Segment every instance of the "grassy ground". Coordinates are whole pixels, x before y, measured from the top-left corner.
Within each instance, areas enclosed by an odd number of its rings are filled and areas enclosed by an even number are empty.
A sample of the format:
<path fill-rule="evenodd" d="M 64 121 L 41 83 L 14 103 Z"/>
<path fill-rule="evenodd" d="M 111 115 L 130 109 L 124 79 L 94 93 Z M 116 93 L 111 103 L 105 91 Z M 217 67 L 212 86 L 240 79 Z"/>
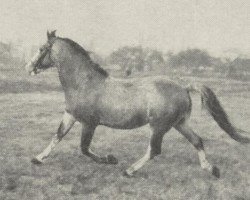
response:
<path fill-rule="evenodd" d="M 126 131 L 110 129 L 105 127 L 98 127 L 92 145 L 94 150 L 103 155 L 113 153 L 119 160 L 119 165 L 101 165 L 82 155 L 79 148 L 80 140 L 80 124 L 76 124 L 43 165 L 39 166 L 32 165 L 30 160 L 33 156 L 42 151 L 50 141 L 59 123 L 64 107 L 64 98 L 55 76 L 48 73 L 34 78 L 18 76 L 14 79 L 6 75 L 0 79 L 5 85 L 0 85 L 0 100 L 1 104 L 0 113 L 0 199 L 48 200 L 98 199 L 188 199 L 196 200 L 200 199 L 245 200 L 250 199 L 250 152 L 249 145 L 242 145 L 234 141 L 219 129 L 213 120 L 200 109 L 200 100 L 197 95 L 193 95 L 193 111 L 191 119 L 191 123 L 196 132 L 203 138 L 209 160 L 221 169 L 221 178 L 217 179 L 201 169 L 198 160 L 197 152 L 186 139 L 174 130 L 167 133 L 164 139 L 162 154 L 150 162 L 137 173 L 134 178 L 127 178 L 122 176 L 122 172 L 145 153 L 150 135 L 149 127 Z M 240 127 L 246 130 L 250 129 L 249 119 L 250 115 L 250 83 L 222 80 L 192 78 L 190 81 L 209 84 L 216 91 L 232 120 Z"/>

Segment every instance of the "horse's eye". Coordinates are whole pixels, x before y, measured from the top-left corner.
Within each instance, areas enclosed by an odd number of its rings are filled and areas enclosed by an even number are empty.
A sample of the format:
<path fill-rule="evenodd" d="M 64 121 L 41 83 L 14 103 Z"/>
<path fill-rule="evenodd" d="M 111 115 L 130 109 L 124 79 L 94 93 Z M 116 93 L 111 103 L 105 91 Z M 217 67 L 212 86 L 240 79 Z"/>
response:
<path fill-rule="evenodd" d="M 43 50 L 43 48 L 39 48 L 39 51 L 42 52 Z"/>

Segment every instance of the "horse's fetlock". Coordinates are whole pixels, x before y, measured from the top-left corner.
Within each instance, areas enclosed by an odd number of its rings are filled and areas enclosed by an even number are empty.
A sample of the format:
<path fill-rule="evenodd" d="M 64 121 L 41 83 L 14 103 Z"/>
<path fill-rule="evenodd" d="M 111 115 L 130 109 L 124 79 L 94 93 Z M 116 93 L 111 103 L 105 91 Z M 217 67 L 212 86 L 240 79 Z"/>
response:
<path fill-rule="evenodd" d="M 161 148 L 159 148 L 155 149 L 154 150 L 152 149 L 150 153 L 150 159 L 152 159 L 156 156 L 161 154 Z"/>
<path fill-rule="evenodd" d="M 89 153 L 89 152 L 88 148 L 84 147 L 81 146 L 81 149 L 82 153 L 88 155 Z"/>
<path fill-rule="evenodd" d="M 204 150 L 204 147 L 202 138 L 198 136 L 197 140 L 194 142 L 194 145 L 197 150 Z"/>

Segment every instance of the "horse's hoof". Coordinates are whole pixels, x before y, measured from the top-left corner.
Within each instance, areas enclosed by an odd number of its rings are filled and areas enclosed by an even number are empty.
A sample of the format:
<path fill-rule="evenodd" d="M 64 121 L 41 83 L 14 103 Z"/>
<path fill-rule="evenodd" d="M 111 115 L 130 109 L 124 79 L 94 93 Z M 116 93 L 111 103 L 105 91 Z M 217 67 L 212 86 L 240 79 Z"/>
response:
<path fill-rule="evenodd" d="M 214 166 L 213 165 L 212 174 L 213 175 L 217 178 L 220 178 L 220 171 L 218 167 Z"/>
<path fill-rule="evenodd" d="M 133 177 L 134 175 L 135 174 L 128 173 L 126 169 L 123 173 L 123 176 L 129 178 Z"/>
<path fill-rule="evenodd" d="M 107 160 L 108 164 L 118 164 L 118 159 L 112 155 L 107 155 Z"/>
<path fill-rule="evenodd" d="M 31 162 L 34 164 L 38 165 L 42 164 L 42 161 L 38 160 L 37 158 L 33 158 L 32 160 L 31 158 Z"/>

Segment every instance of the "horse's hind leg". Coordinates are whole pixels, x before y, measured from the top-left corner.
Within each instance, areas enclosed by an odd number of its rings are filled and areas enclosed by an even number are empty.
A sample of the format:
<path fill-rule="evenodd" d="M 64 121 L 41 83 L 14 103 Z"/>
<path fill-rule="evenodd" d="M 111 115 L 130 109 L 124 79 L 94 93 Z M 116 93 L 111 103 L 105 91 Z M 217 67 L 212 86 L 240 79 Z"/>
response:
<path fill-rule="evenodd" d="M 212 166 L 207 160 L 206 157 L 202 140 L 199 136 L 195 134 L 191 127 L 187 124 L 187 121 L 183 121 L 181 122 L 175 126 L 176 129 L 185 136 L 190 143 L 198 150 L 198 154 L 201 167 L 206 170 L 207 170 L 212 173 L 212 174 L 218 178 L 220 177 L 220 173 L 218 168 L 216 166 Z"/>
<path fill-rule="evenodd" d="M 51 142 L 50 143 L 44 150 L 44 151 L 31 160 L 33 164 L 39 164 L 43 162 L 43 161 L 50 153 L 61 140 L 69 131 L 71 129 L 75 122 L 76 121 L 74 117 L 70 114 L 66 112 L 65 112 L 63 116 L 63 118 L 61 122 L 57 132 L 55 136 L 53 137 Z"/>
<path fill-rule="evenodd" d="M 161 153 L 161 147 L 164 134 L 173 126 L 170 126 L 163 131 L 157 130 L 159 129 L 155 127 L 151 127 L 153 131 L 153 133 L 151 137 L 150 142 L 149 144 L 145 155 L 131 166 L 124 172 L 124 175 L 129 176 L 133 176 L 134 171 L 135 172 L 145 165 L 145 163 Z"/>
<path fill-rule="evenodd" d="M 118 162 L 118 160 L 112 155 L 108 155 L 103 157 L 98 155 L 91 151 L 90 146 L 94 133 L 96 126 L 91 125 L 84 123 L 82 123 L 82 130 L 81 145 L 81 149 L 83 154 L 86 155 L 91 158 L 98 163 L 113 164 L 117 164 Z"/>

